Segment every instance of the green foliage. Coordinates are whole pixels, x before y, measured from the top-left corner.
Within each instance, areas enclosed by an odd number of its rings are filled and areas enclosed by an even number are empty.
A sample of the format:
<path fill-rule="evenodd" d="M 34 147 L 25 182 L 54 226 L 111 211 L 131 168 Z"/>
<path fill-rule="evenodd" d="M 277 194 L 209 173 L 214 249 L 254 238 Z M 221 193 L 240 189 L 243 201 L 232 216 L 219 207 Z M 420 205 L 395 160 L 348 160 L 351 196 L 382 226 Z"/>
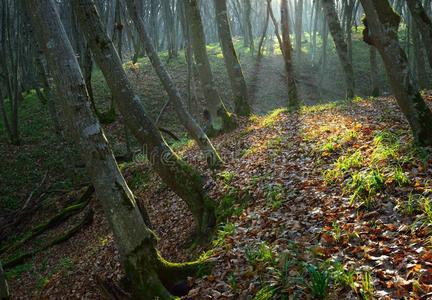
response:
<path fill-rule="evenodd" d="M 256 267 L 259 263 L 263 263 L 266 265 L 270 265 L 274 264 L 275 260 L 275 256 L 271 248 L 264 242 L 259 245 L 259 246 L 255 248 L 251 248 L 249 247 L 245 249 L 245 253 L 246 259 L 251 266 Z"/>
<path fill-rule="evenodd" d="M 375 148 L 372 154 L 371 159 L 371 163 L 377 163 L 385 161 L 389 159 L 397 159 L 399 152 L 401 144 L 398 135 L 388 130 L 383 130 L 375 134 L 374 141 Z"/>
<path fill-rule="evenodd" d="M 233 235 L 235 231 L 235 224 L 231 223 L 227 223 L 227 224 L 221 226 L 217 233 L 217 238 L 212 242 L 213 246 L 218 247 L 223 246 L 225 243 L 225 239 L 229 236 Z"/>
<path fill-rule="evenodd" d="M 432 227 L 432 202 L 430 198 L 428 197 L 423 197 L 419 200 L 420 204 L 421 210 L 424 215 L 422 218 L 422 222 L 424 226 L 427 226 Z"/>
<path fill-rule="evenodd" d="M 358 150 L 352 153 L 344 155 L 338 158 L 333 168 L 324 171 L 323 174 L 324 178 L 327 183 L 332 183 L 341 178 L 349 171 L 353 169 L 359 168 L 364 165 L 364 161 L 363 156 L 360 150 Z"/>
<path fill-rule="evenodd" d="M 373 299 L 374 287 L 372 279 L 370 272 L 366 271 L 367 272 L 363 272 L 362 277 L 360 293 L 361 297 L 366 300 Z"/>
<path fill-rule="evenodd" d="M 218 220 L 223 223 L 227 220 L 232 216 L 238 216 L 242 213 L 247 201 L 247 197 L 242 197 L 244 198 L 239 197 L 238 192 L 235 188 L 229 188 L 229 191 L 224 195 L 220 201 L 219 205 L 216 210 L 216 215 Z"/>
<path fill-rule="evenodd" d="M 271 207 L 271 208 L 276 210 L 280 208 L 282 206 L 284 198 L 283 195 L 284 190 L 282 185 L 277 184 L 273 184 L 275 185 L 269 185 L 265 187 L 265 191 L 266 204 Z"/>
<path fill-rule="evenodd" d="M 232 171 L 224 170 L 226 171 L 221 172 L 218 174 L 219 178 L 221 178 L 225 184 L 225 185 L 229 185 L 235 177 L 236 175 L 236 173 Z"/>
<path fill-rule="evenodd" d="M 367 208 L 371 208 L 373 205 L 373 197 L 380 191 L 384 188 L 385 184 L 384 176 L 378 169 L 374 169 L 369 171 L 363 171 L 357 172 L 352 174 L 352 176 L 347 185 L 347 189 L 352 193 L 351 198 L 351 203 L 359 201 Z"/>
<path fill-rule="evenodd" d="M 304 267 L 308 273 L 310 280 L 309 287 L 313 296 L 319 299 L 326 299 L 329 293 L 330 283 L 331 278 L 329 273 L 327 270 L 323 270 L 313 265 L 309 264 Z"/>
<path fill-rule="evenodd" d="M 149 181 L 151 176 L 150 172 L 147 172 L 140 169 L 132 168 L 131 171 L 131 177 L 128 181 L 128 186 L 129 184 L 130 188 L 135 190 L 144 185 Z"/>
<path fill-rule="evenodd" d="M 259 291 L 255 296 L 253 299 L 254 300 L 269 300 L 273 299 L 273 297 L 275 293 L 275 289 L 269 286 L 268 286 L 259 290 Z"/>
<path fill-rule="evenodd" d="M 34 271 L 33 270 L 33 265 L 29 263 L 25 263 L 17 266 L 9 270 L 5 271 L 5 275 L 7 280 L 19 279 L 23 274 Z"/>

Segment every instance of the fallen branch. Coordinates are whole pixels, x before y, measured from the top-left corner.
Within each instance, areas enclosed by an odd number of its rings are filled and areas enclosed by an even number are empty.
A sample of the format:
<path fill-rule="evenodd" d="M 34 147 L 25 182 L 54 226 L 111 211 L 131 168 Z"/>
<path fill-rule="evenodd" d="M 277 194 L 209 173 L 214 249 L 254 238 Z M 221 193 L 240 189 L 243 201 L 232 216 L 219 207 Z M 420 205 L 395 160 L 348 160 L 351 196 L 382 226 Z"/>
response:
<path fill-rule="evenodd" d="M 24 253 L 8 261 L 4 265 L 4 270 L 9 269 L 21 264 L 27 259 L 42 251 L 43 251 L 51 247 L 62 243 L 68 240 L 78 232 L 84 227 L 90 225 L 93 220 L 93 215 L 94 213 L 92 209 L 89 209 L 79 223 L 77 224 L 64 234 L 55 238 L 50 242 L 44 246 L 38 249 Z"/>
<path fill-rule="evenodd" d="M 156 125 L 160 122 L 159 121 L 165 110 L 168 106 L 171 100 L 172 99 L 168 99 L 165 103 L 157 117 L 155 121 L 155 125 Z"/>
<path fill-rule="evenodd" d="M 90 186 L 78 200 L 72 205 L 64 209 L 59 213 L 46 222 L 35 227 L 31 229 L 29 233 L 23 238 L 14 244 L 5 246 L 0 249 L 0 253 L 9 252 L 14 251 L 25 243 L 34 238 L 38 236 L 44 232 L 60 224 L 68 219 L 72 216 L 77 214 L 83 210 L 87 206 L 94 191 L 93 186 Z"/>

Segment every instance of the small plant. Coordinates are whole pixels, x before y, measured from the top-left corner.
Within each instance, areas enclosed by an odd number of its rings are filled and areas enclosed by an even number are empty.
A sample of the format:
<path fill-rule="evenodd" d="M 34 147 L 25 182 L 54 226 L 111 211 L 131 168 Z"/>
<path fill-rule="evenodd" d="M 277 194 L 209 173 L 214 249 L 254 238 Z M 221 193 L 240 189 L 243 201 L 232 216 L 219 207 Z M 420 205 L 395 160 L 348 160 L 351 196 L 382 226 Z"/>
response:
<path fill-rule="evenodd" d="M 328 297 L 329 291 L 330 282 L 331 278 L 329 273 L 325 270 L 321 270 L 317 267 L 313 265 L 309 264 L 308 263 L 305 267 L 305 268 L 308 273 L 310 280 L 309 287 L 313 296 L 319 299 L 325 299 Z"/>
<path fill-rule="evenodd" d="M 256 266 L 260 263 L 263 263 L 267 265 L 275 263 L 274 262 L 274 255 L 272 249 L 265 243 L 261 243 L 258 248 L 249 248 L 251 247 L 246 248 L 245 253 L 246 258 L 249 264 L 255 267 Z"/>
<path fill-rule="evenodd" d="M 384 176 L 378 169 L 374 169 L 374 170 L 366 172 L 358 172 L 353 174 L 350 181 L 347 186 L 347 189 L 352 192 L 351 200 L 351 204 L 357 201 L 359 201 L 368 208 L 371 208 L 373 205 L 373 198 L 377 193 L 383 189 L 385 185 Z"/>
<path fill-rule="evenodd" d="M 245 203 L 247 199 L 239 198 L 238 191 L 234 188 L 230 188 L 228 192 L 223 196 L 218 207 L 217 208 L 216 213 L 217 217 L 220 222 L 226 222 L 230 217 L 235 215 L 237 216 L 241 214 L 243 210 Z"/>
<path fill-rule="evenodd" d="M 253 299 L 254 300 L 272 300 L 275 293 L 275 289 L 271 287 L 267 286 L 268 287 L 261 288 L 258 292 Z"/>
<path fill-rule="evenodd" d="M 361 167 L 364 163 L 362 154 L 360 150 L 356 150 L 354 153 L 345 155 L 338 158 L 333 168 L 327 170 L 323 172 L 324 179 L 328 183 L 333 183 L 340 178 L 344 176 L 348 171 L 352 169 Z"/>
<path fill-rule="evenodd" d="M 363 299 L 368 300 L 373 298 L 374 288 L 372 278 L 370 272 L 366 271 L 367 272 L 363 272 L 362 277 L 360 294 Z"/>
<path fill-rule="evenodd" d="M 238 288 L 238 284 L 237 279 L 234 273 L 229 273 L 227 276 L 227 281 L 231 287 L 234 293 L 237 294 Z"/>
<path fill-rule="evenodd" d="M 411 216 L 415 214 L 419 210 L 419 206 L 418 195 L 414 195 L 411 191 L 406 202 L 400 202 L 398 205 L 399 209 L 403 214 Z"/>
<path fill-rule="evenodd" d="M 394 170 L 392 178 L 397 186 L 405 186 L 409 184 L 410 182 L 409 178 L 400 166 L 399 166 Z"/>
<path fill-rule="evenodd" d="M 225 243 L 225 239 L 229 236 L 234 234 L 235 230 L 235 224 L 231 223 L 229 223 L 222 226 L 221 229 L 218 230 L 217 237 L 213 242 L 213 246 L 218 247 L 223 246 Z"/>
<path fill-rule="evenodd" d="M 283 188 L 281 185 L 275 184 L 277 185 L 271 185 L 266 187 L 265 190 L 265 195 L 266 201 L 268 206 L 272 207 L 274 209 L 278 209 L 282 206 L 283 202 Z"/>
<path fill-rule="evenodd" d="M 332 227 L 332 229 L 331 234 L 334 239 L 334 240 L 338 242 L 342 236 L 342 232 L 343 232 L 341 227 L 340 226 L 337 222 L 333 222 Z"/>
<path fill-rule="evenodd" d="M 337 262 L 327 261 L 326 264 L 330 264 L 328 268 L 331 274 L 331 278 L 333 279 L 335 287 L 336 286 L 347 287 L 353 290 L 354 291 L 356 291 L 355 281 L 355 277 L 356 273 L 354 271 L 345 269 L 343 265 L 339 262 Z"/>
<path fill-rule="evenodd" d="M 372 163 L 378 163 L 390 159 L 397 159 L 399 155 L 399 151 L 401 146 L 399 136 L 387 130 L 375 133 L 374 142 L 375 148 L 372 154 L 371 159 Z"/>
<path fill-rule="evenodd" d="M 421 206 L 422 211 L 424 215 L 423 220 L 422 222 L 424 226 L 432 226 L 432 202 L 430 198 L 426 197 L 422 197 L 419 201 Z"/>
<path fill-rule="evenodd" d="M 229 185 L 235 177 L 235 172 L 231 171 L 224 171 L 218 174 L 221 179 L 222 179 L 225 184 L 225 185 Z"/>

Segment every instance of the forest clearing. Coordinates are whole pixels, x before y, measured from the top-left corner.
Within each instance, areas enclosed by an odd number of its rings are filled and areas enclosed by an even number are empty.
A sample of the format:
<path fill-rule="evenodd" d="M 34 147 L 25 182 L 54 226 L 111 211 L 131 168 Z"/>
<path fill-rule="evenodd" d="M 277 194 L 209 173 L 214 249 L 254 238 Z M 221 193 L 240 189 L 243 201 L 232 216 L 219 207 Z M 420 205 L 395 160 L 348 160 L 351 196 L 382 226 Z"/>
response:
<path fill-rule="evenodd" d="M 432 46 L 432 6 L 430 0 L 166 0 L 4 0 L 0 2 L 0 234 L 0 299 L 256 299 L 432 299 Z"/>

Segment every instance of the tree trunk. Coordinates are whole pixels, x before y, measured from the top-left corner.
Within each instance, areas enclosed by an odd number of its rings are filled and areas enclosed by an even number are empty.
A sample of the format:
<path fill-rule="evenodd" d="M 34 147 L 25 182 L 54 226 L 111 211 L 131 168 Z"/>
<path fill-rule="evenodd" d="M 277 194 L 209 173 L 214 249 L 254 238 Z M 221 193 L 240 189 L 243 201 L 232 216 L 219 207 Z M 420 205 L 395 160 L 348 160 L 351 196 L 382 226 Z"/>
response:
<path fill-rule="evenodd" d="M 178 55 L 177 50 L 175 30 L 174 20 L 174 16 L 173 11 L 171 5 L 172 0 L 163 0 L 161 1 L 162 11 L 162 15 L 164 19 L 164 24 L 165 34 L 167 39 L 168 53 L 169 58 L 177 57 Z"/>
<path fill-rule="evenodd" d="M 172 295 L 168 292 L 163 283 L 172 283 L 185 276 L 198 266 L 194 263 L 186 264 L 171 264 L 162 259 L 156 249 L 156 238 L 154 234 L 146 225 L 131 191 L 119 170 L 112 151 L 101 127 L 88 105 L 89 98 L 79 66 L 63 27 L 57 14 L 53 0 L 24 0 L 24 6 L 39 42 L 46 56 L 50 70 L 55 80 L 60 103 L 67 113 L 67 120 L 73 132 L 74 140 L 86 164 L 86 168 L 94 185 L 97 197 L 99 199 L 114 235 L 119 252 L 121 261 L 132 286 L 134 299 L 175 299 Z"/>
<path fill-rule="evenodd" d="M 250 115 L 251 111 L 248 101 L 248 93 L 245 78 L 232 41 L 231 31 L 228 16 L 228 12 L 226 2 L 226 0 L 214 0 L 214 4 L 217 24 L 225 63 L 229 77 L 234 97 L 235 113 L 244 117 Z"/>
<path fill-rule="evenodd" d="M 412 40 L 414 51 L 413 64 L 415 68 L 415 72 L 417 80 L 421 89 L 426 89 L 429 87 L 428 82 L 428 75 L 426 70 L 425 57 L 425 51 L 424 47 L 422 47 L 420 34 L 416 25 L 415 22 L 411 21 L 412 27 Z"/>
<path fill-rule="evenodd" d="M 296 13 L 295 28 L 296 46 L 295 50 L 298 63 L 300 64 L 301 63 L 302 53 L 302 43 L 303 23 L 303 11 L 304 1 L 302 0 L 297 0 L 296 7 Z"/>
<path fill-rule="evenodd" d="M 420 0 L 406 0 L 408 7 L 420 33 L 425 47 L 424 48 L 427 53 L 429 63 L 432 69 L 432 22 L 425 10 Z"/>
<path fill-rule="evenodd" d="M 371 46 L 370 47 L 370 58 L 371 78 L 371 96 L 376 97 L 380 96 L 380 90 L 378 78 L 377 52 L 375 47 Z"/>
<path fill-rule="evenodd" d="M 112 43 L 104 31 L 95 7 L 92 0 L 74 0 L 73 5 L 89 44 L 92 49 L 94 57 L 102 71 L 114 97 L 125 122 L 139 142 L 145 146 L 147 157 L 157 173 L 168 186 L 187 203 L 196 221 L 198 235 L 205 235 L 215 225 L 214 206 L 212 202 L 204 192 L 202 179 L 198 172 L 183 161 L 168 147 L 157 129 L 143 108 L 140 98 L 134 92 Z"/>
<path fill-rule="evenodd" d="M 153 47 L 147 32 L 143 21 L 139 16 L 136 9 L 137 2 L 133 0 L 127 0 L 128 9 L 145 48 L 148 56 L 157 74 L 170 98 L 170 100 L 174 105 L 180 120 L 188 132 L 197 143 L 206 157 L 208 163 L 211 168 L 215 168 L 221 165 L 222 161 L 205 133 L 191 115 L 184 105 L 184 101 L 179 91 L 176 86 L 176 84 L 164 67 L 157 53 Z"/>
<path fill-rule="evenodd" d="M 251 15 L 252 9 L 251 4 L 251 0 L 243 0 L 243 5 L 244 9 L 243 16 L 244 20 L 243 24 L 244 32 L 245 37 L 244 35 L 245 46 L 249 48 L 252 55 L 254 54 L 254 42 L 252 25 L 251 20 Z"/>
<path fill-rule="evenodd" d="M 285 64 L 285 69 L 287 74 L 288 86 L 288 107 L 291 109 L 297 109 L 299 105 L 299 101 L 298 97 L 297 88 L 295 81 L 294 69 L 292 55 L 292 46 L 290 36 L 290 31 L 288 19 L 289 16 L 288 11 L 288 4 L 287 0 L 281 0 L 281 20 L 282 42 L 281 47 L 283 53 Z"/>
<path fill-rule="evenodd" d="M 342 66 L 345 74 L 346 86 L 346 98 L 351 101 L 355 95 L 355 84 L 354 73 L 352 63 L 349 58 L 348 47 L 347 43 L 345 41 L 344 35 L 335 7 L 334 0 L 322 0 L 322 5 L 326 15 L 326 19 L 332 36 L 334 41 L 339 59 Z"/>
<path fill-rule="evenodd" d="M 267 5 L 266 8 L 266 16 L 262 33 L 261 38 L 259 42 L 258 51 L 258 59 L 260 59 L 263 55 L 262 49 L 265 38 L 267 34 L 269 22 L 270 17 L 270 13 Z"/>
<path fill-rule="evenodd" d="M 159 49 L 159 37 L 158 18 L 158 0 L 149 0 L 151 1 L 150 6 L 150 15 L 151 33 L 153 44 L 157 52 Z"/>
<path fill-rule="evenodd" d="M 414 140 L 421 145 L 432 145 L 432 112 L 427 106 L 411 76 L 407 57 L 400 45 L 398 37 L 398 30 L 401 18 L 395 13 L 387 0 L 380 0 L 379 2 L 371 0 L 361 0 L 364 9 L 366 13 L 365 28 L 363 35 L 364 41 L 371 45 L 375 46 L 380 53 L 384 63 L 392 90 L 403 113 L 407 119 L 413 132 Z"/>
<path fill-rule="evenodd" d="M 197 0 L 187 0 L 185 3 L 186 13 L 190 25 L 192 45 L 197 66 L 199 77 L 204 95 L 207 102 L 207 109 L 205 116 L 209 123 L 208 134 L 211 135 L 216 135 L 224 131 L 230 130 L 235 127 L 235 123 L 222 101 L 216 88 L 207 53 L 206 46 L 206 42 L 204 32 L 203 25 L 199 8 L 199 4 Z"/>

